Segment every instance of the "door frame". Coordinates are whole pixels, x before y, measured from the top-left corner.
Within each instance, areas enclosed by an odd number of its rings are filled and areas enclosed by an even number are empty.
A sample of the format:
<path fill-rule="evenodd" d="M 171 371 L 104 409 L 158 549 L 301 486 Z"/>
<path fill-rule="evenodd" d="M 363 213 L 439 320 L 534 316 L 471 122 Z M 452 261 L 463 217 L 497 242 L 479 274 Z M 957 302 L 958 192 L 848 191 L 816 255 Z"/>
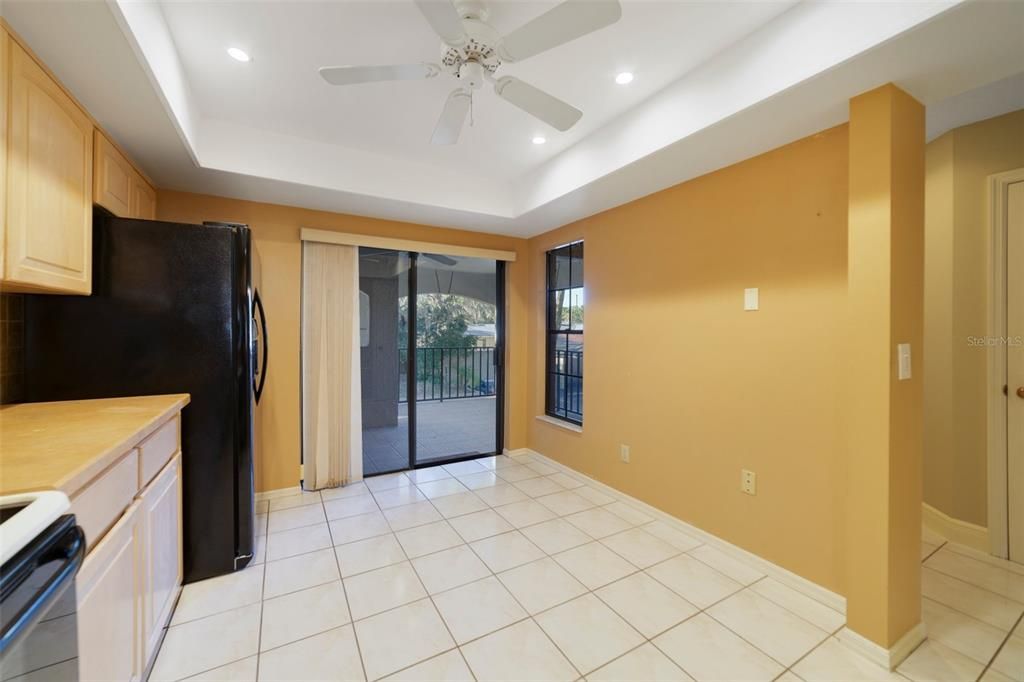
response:
<path fill-rule="evenodd" d="M 411 259 L 407 285 L 409 301 L 407 305 L 407 346 L 410 350 L 407 354 L 407 412 L 408 434 L 408 470 L 430 467 L 493 456 L 502 454 L 504 444 L 505 404 L 506 302 L 506 261 L 495 257 L 495 327 L 496 335 L 494 356 L 495 360 L 495 448 L 494 452 L 475 454 L 460 454 L 417 463 L 416 443 L 417 427 L 416 331 L 418 284 L 418 269 L 419 257 L 424 252 L 404 250 Z M 489 256 L 471 256 L 475 258 L 485 258 L 490 260 Z M 380 472 L 384 474 L 395 472 Z"/>
<path fill-rule="evenodd" d="M 999 558 L 1009 559 L 1009 480 L 1008 476 L 1009 454 L 1007 431 L 1008 390 L 1007 345 L 998 343 L 988 344 L 987 403 L 988 424 L 987 455 L 988 491 L 988 525 L 991 553 Z M 1007 282 L 1008 190 L 1010 185 L 1024 181 L 1024 168 L 988 176 L 989 223 L 990 227 L 989 270 L 992 274 L 988 284 L 988 338 L 1005 338 L 1008 334 L 1007 314 L 1008 310 Z"/>

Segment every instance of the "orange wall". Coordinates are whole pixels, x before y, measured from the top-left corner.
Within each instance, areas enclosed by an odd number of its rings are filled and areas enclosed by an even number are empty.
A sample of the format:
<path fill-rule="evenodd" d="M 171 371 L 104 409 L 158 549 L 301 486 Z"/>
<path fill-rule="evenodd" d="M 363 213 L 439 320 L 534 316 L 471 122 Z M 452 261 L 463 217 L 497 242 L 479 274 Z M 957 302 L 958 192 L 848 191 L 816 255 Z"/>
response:
<path fill-rule="evenodd" d="M 531 239 L 529 287 L 528 446 L 839 593 L 843 593 L 844 451 L 840 411 L 842 367 L 848 360 L 835 350 L 840 346 L 846 296 L 848 127 L 841 126 Z M 544 251 L 580 237 L 585 240 L 585 423 L 581 435 L 533 418 L 544 413 Z M 758 495 L 748 497 L 739 490 L 741 467 L 758 473 Z M 743 312 L 743 289 L 760 287 L 761 311 Z M 619 443 L 631 445 L 631 464 L 619 462 Z"/>
<path fill-rule="evenodd" d="M 270 344 L 268 377 L 258 419 L 257 490 L 262 491 L 298 486 L 301 434 L 300 389 L 300 329 L 301 257 L 300 231 L 302 227 L 515 251 L 519 258 L 507 268 L 508 351 L 507 356 L 506 447 L 513 448 L 526 446 L 526 404 L 525 359 L 526 337 L 526 287 L 528 270 L 527 241 L 510 237 L 448 229 L 203 195 L 161 190 L 158 194 L 158 219 L 183 222 L 226 221 L 246 223 L 251 227 L 263 267 L 262 294 L 267 313 Z"/>
<path fill-rule="evenodd" d="M 848 331 L 843 349 L 849 361 L 844 382 L 847 478 L 846 593 L 848 599 L 847 622 L 849 627 L 887 649 L 920 622 L 920 564 L 923 415 L 924 159 L 925 107 L 903 91 L 890 84 L 850 99 L 850 137 L 848 264 Z M 896 346 L 909 342 L 913 358 L 911 377 L 898 381 Z"/>

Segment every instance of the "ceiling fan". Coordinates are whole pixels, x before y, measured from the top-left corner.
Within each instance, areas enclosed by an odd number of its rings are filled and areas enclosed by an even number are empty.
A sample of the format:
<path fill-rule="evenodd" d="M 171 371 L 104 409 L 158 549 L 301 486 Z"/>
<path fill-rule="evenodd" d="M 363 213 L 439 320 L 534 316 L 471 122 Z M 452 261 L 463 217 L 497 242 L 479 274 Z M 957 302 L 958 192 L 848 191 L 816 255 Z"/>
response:
<path fill-rule="evenodd" d="M 444 71 L 458 79 L 461 84 L 449 94 L 430 140 L 435 144 L 455 144 L 471 107 L 473 94 L 486 81 L 492 84 L 496 95 L 560 131 L 567 131 L 581 118 L 582 112 L 569 104 L 513 76 L 494 77 L 503 62 L 512 63 L 523 60 L 615 23 L 621 16 L 620 0 L 566 0 L 503 37 L 487 23 L 488 12 L 480 0 L 415 0 L 419 9 L 442 42 L 440 64 L 430 63 L 376 66 L 341 66 L 320 68 L 319 73 L 331 85 L 348 85 L 385 81 L 430 79 Z"/>

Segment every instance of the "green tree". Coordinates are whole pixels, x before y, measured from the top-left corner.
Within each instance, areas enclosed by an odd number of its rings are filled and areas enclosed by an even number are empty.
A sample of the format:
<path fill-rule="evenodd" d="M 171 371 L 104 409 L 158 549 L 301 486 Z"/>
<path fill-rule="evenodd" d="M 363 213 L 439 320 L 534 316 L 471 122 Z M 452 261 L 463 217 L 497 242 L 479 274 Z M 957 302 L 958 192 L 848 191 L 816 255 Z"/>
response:
<path fill-rule="evenodd" d="M 474 346 L 474 338 L 466 335 L 469 323 L 474 322 L 471 318 L 471 314 L 463 302 L 463 297 L 441 294 L 420 294 L 417 299 L 417 317 L 416 334 L 417 346 L 421 348 L 468 348 Z M 399 348 L 407 347 L 408 329 L 408 298 L 400 300 Z"/>

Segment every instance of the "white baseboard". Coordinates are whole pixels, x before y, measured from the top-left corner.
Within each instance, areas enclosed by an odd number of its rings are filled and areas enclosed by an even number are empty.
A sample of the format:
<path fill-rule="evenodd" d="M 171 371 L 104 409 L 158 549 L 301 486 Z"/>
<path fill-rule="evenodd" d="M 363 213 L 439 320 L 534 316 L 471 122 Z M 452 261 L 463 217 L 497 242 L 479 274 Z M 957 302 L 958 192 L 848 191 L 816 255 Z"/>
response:
<path fill-rule="evenodd" d="M 920 622 L 899 639 L 893 646 L 888 649 L 845 627 L 835 636 L 843 643 L 869 660 L 891 671 L 895 669 L 926 637 L 926 628 L 924 622 Z"/>
<path fill-rule="evenodd" d="M 988 529 L 984 527 L 954 518 L 926 503 L 922 503 L 922 521 L 925 526 L 948 540 L 990 554 L 990 545 Z"/>
<path fill-rule="evenodd" d="M 707 544 L 757 569 L 793 589 L 837 611 L 845 616 L 846 610 L 846 598 L 786 569 L 675 517 L 646 503 L 528 448 L 521 448 L 507 452 L 512 457 L 531 454 L 557 469 L 586 480 L 588 484 L 608 494 L 623 499 L 651 516 L 677 528 L 683 532 L 700 539 Z"/>

